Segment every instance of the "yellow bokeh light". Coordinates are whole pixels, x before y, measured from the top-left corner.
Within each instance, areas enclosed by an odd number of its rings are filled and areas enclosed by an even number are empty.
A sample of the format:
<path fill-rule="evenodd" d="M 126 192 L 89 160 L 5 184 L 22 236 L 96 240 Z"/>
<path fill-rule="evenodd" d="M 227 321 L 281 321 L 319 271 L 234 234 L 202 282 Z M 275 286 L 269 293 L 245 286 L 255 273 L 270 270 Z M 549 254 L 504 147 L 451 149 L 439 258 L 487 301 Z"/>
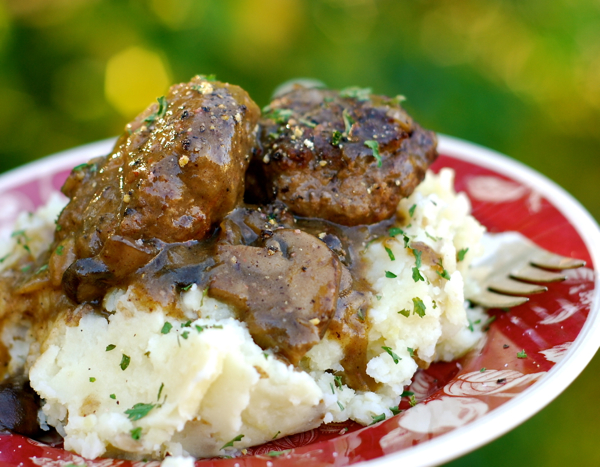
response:
<path fill-rule="evenodd" d="M 164 95 L 171 81 L 167 65 L 158 54 L 139 47 L 131 47 L 111 57 L 106 65 L 105 84 L 105 91 L 106 99 L 125 117 L 130 118 L 136 115 L 156 99 L 159 95 Z"/>

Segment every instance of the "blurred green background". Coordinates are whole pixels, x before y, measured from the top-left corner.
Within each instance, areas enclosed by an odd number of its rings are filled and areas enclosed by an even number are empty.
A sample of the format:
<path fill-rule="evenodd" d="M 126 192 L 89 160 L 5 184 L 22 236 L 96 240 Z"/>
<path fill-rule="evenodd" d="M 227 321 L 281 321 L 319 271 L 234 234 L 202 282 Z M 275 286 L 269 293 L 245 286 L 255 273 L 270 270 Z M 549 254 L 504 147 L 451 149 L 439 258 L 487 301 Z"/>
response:
<path fill-rule="evenodd" d="M 127 121 L 175 82 L 185 81 L 197 73 L 215 73 L 219 79 L 243 86 L 262 107 L 277 84 L 294 77 L 314 77 L 338 88 L 354 85 L 373 88 L 376 93 L 407 96 L 406 108 L 426 127 L 475 142 L 506 153 L 545 174 L 573 194 L 596 218 L 600 218 L 600 1 L 596 0 L 387 0 L 0 0 L 0 172 L 64 149 L 119 134 Z M 600 371 L 600 357 L 596 357 L 579 379 L 549 407 L 517 429 L 485 447 L 449 464 L 453 466 L 526 466 L 600 465 L 600 403 L 596 376 Z"/>

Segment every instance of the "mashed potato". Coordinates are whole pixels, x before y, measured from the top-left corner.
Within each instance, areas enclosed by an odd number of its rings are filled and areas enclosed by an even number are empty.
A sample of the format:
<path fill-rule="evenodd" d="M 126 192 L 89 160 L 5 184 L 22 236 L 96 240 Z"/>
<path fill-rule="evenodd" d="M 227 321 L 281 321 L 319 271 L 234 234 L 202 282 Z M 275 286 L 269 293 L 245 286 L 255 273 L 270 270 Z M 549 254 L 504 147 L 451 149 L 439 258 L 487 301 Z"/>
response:
<path fill-rule="evenodd" d="M 471 260 L 481 253 L 482 226 L 471 216 L 467 196 L 453 192 L 453 171 L 444 168 L 438 176 L 429 171 L 423 183 L 398 206 L 398 219 L 404 219 L 388 237 L 375 240 L 364 250 L 363 259 L 374 294 L 367 318 L 369 322 L 367 374 L 379 383 L 377 391 L 356 391 L 337 381 L 332 373 L 341 370 L 342 347 L 328 335 L 308 352 L 301 364 L 306 372 L 284 363 L 254 343 L 244 323 L 235 320 L 230 307 L 206 296 L 195 286 L 181 294 L 179 305 L 187 319 L 177 321 L 157 306 L 151 310 L 128 290 L 112 289 L 102 302 L 106 315 L 86 314 L 75 324 L 58 315 L 42 342 L 34 343 L 25 324 L 15 320 L 5 326 L 2 337 L 12 356 L 12 371 L 25 364 L 32 386 L 44 400 L 41 417 L 65 437 L 65 447 L 91 459 L 103 455 L 131 458 L 160 458 L 166 455 L 203 457 L 235 454 L 241 449 L 331 422 L 351 419 L 366 425 L 382 414 L 393 416 L 390 408 L 399 404 L 401 394 L 418 368 L 440 360 L 451 361 L 471 349 L 482 337 L 481 325 L 472 323 L 486 321 L 482 310 L 466 308 L 463 291 Z M 62 203 L 21 219 L 16 227 L 32 238 L 39 238 L 39 251 L 52 242 L 53 223 Z M 18 251 L 18 242 L 13 238 L 4 253 Z"/>

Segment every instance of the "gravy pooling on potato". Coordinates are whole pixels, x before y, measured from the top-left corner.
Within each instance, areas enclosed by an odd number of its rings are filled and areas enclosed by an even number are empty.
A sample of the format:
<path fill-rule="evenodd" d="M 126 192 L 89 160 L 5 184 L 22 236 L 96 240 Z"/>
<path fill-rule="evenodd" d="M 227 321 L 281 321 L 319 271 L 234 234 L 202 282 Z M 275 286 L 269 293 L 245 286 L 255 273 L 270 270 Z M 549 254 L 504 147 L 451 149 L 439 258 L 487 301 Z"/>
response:
<path fill-rule="evenodd" d="M 303 356 L 328 333 L 343 345 L 342 376 L 346 385 L 358 390 L 374 390 L 378 384 L 366 374 L 368 317 L 371 289 L 361 271 L 360 255 L 369 241 L 382 235 L 397 221 L 394 217 L 399 199 L 410 194 L 423 178 L 426 169 L 437 157 L 435 135 L 418 127 L 396 101 L 379 96 L 298 87 L 269 104 L 270 111 L 259 121 L 260 111 L 245 91 L 236 86 L 195 77 L 188 83 L 174 85 L 167 94 L 128 125 L 109 156 L 97 158 L 73 170 L 62 190 L 71 199 L 58 219 L 54 242 L 49 252 L 30 261 L 30 272 L 21 272 L 21 265 L 5 272 L 0 282 L 0 299 L 5 303 L 4 312 L 28 317 L 41 336 L 48 321 L 64 310 L 75 326 L 83 313 L 101 311 L 101 301 L 109 287 L 133 287 L 138 298 L 161 306 L 180 319 L 184 314 L 176 305 L 182 291 L 196 283 L 204 292 L 233 306 L 258 345 L 301 368 Z"/>

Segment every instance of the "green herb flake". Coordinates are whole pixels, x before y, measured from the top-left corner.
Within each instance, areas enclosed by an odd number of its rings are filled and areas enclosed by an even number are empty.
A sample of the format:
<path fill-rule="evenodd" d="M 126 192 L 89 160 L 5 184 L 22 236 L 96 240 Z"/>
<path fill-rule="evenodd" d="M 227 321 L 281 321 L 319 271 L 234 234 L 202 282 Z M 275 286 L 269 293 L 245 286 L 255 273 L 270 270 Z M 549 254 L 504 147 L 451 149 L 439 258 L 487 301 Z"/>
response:
<path fill-rule="evenodd" d="M 110 395 L 109 397 L 114 400 L 116 400 L 116 395 L 114 394 L 110 394 Z"/>
<path fill-rule="evenodd" d="M 87 163 L 83 163 L 76 166 L 72 169 L 73 172 L 77 172 L 82 170 L 88 167 L 88 165 Z"/>
<path fill-rule="evenodd" d="M 382 295 L 376 295 L 376 298 L 379 302 L 382 298 Z"/>
<path fill-rule="evenodd" d="M 459 250 L 457 253 L 457 260 L 458 262 L 463 261 L 469 249 L 470 248 L 466 248 Z"/>
<path fill-rule="evenodd" d="M 337 400 L 337 404 L 340 409 L 340 411 L 344 411 L 345 409 L 345 407 L 338 401 Z"/>
<path fill-rule="evenodd" d="M 332 134 L 331 143 L 334 146 L 339 146 L 341 142 L 343 134 L 339 131 L 338 130 L 334 130 Z"/>
<path fill-rule="evenodd" d="M 49 266 L 48 264 L 45 264 L 38 269 L 35 274 L 39 274 L 47 270 L 48 270 Z"/>
<path fill-rule="evenodd" d="M 187 340 L 189 335 L 189 331 L 184 331 L 182 334 L 182 338 Z"/>
<path fill-rule="evenodd" d="M 522 359 L 524 359 L 528 357 L 524 349 L 522 351 L 517 353 L 517 358 Z"/>
<path fill-rule="evenodd" d="M 482 328 L 484 331 L 488 331 L 491 325 L 497 318 L 495 315 L 490 317 L 486 321 L 482 326 Z"/>
<path fill-rule="evenodd" d="M 139 427 L 132 429 L 131 432 L 130 431 L 132 439 L 137 440 L 135 441 L 140 440 L 142 432 L 142 427 Z"/>
<path fill-rule="evenodd" d="M 410 239 L 407 235 L 403 235 L 404 247 L 405 248 L 409 248 L 409 245 Z"/>
<path fill-rule="evenodd" d="M 390 347 L 382 346 L 381 348 L 391 356 L 395 364 L 398 364 L 400 360 L 403 360 L 398 355 L 394 353 Z"/>
<path fill-rule="evenodd" d="M 124 354 L 123 353 L 122 358 L 120 365 L 121 369 L 124 371 L 126 370 L 130 363 L 130 357 Z"/>
<path fill-rule="evenodd" d="M 146 123 L 153 123 L 158 119 L 164 117 L 167 111 L 168 103 L 165 97 L 162 96 L 157 99 L 159 105 L 157 112 L 153 113 L 147 117 L 144 121 Z"/>
<path fill-rule="evenodd" d="M 392 272 L 388 271 L 385 271 L 385 277 L 388 278 L 397 278 L 397 275 Z"/>
<path fill-rule="evenodd" d="M 358 312 L 357 310 L 357 315 L 359 320 L 364 322 L 366 316 L 364 310 L 361 308 L 359 308 Z"/>
<path fill-rule="evenodd" d="M 482 367 L 479 371 L 482 373 L 486 371 L 488 369 L 484 367 Z"/>
<path fill-rule="evenodd" d="M 161 333 L 164 334 L 168 334 L 171 330 L 173 326 L 172 325 L 170 322 L 165 322 L 161 330 Z"/>
<path fill-rule="evenodd" d="M 24 273 L 26 273 L 30 271 L 32 267 L 32 265 L 30 264 L 28 265 L 27 265 L 21 268 L 21 271 Z"/>
<path fill-rule="evenodd" d="M 414 349 L 409 347 L 407 347 L 407 350 L 410 356 L 410 357 L 414 357 Z"/>
<path fill-rule="evenodd" d="M 186 321 L 188 322 L 182 323 L 181 324 L 181 328 L 186 328 L 191 327 L 191 320 Z"/>
<path fill-rule="evenodd" d="M 409 396 L 409 403 L 411 407 L 413 407 L 418 404 L 417 403 L 416 399 L 414 395 L 410 395 L 412 396 Z"/>
<path fill-rule="evenodd" d="M 392 413 L 393 415 L 397 415 L 403 411 L 400 408 L 399 410 L 399 406 L 394 406 L 396 407 L 389 407 L 389 409 Z"/>
<path fill-rule="evenodd" d="M 115 349 L 116 347 L 116 345 L 112 344 L 108 344 L 105 350 L 106 352 L 111 351 Z"/>
<path fill-rule="evenodd" d="M 137 403 L 132 408 L 125 411 L 125 412 L 130 420 L 135 421 L 139 420 L 147 416 L 151 410 L 157 406 L 155 404 L 151 404 Z"/>
<path fill-rule="evenodd" d="M 413 254 L 415 257 L 415 264 L 417 268 L 420 268 L 422 265 L 422 251 L 415 249 L 411 248 L 411 250 Z"/>
<path fill-rule="evenodd" d="M 408 211 L 411 218 L 412 218 L 415 212 L 417 206 L 415 205 L 417 204 L 413 204 L 409 209 Z"/>
<path fill-rule="evenodd" d="M 418 316 L 422 318 L 425 316 L 426 312 L 426 307 L 422 300 L 420 298 L 416 297 L 412 299 L 414 306 L 414 308 L 413 313 L 418 315 Z"/>
<path fill-rule="evenodd" d="M 474 328 L 473 324 L 470 319 L 468 319 L 468 323 L 469 323 L 467 327 L 468 327 L 468 329 L 472 332 L 474 332 Z"/>
<path fill-rule="evenodd" d="M 388 255 L 391 261 L 395 261 L 395 257 L 391 249 L 387 247 L 384 247 L 384 248 Z"/>
<path fill-rule="evenodd" d="M 303 118 L 300 118 L 298 119 L 300 123 L 311 128 L 315 128 L 317 125 L 318 124 L 314 122 Z"/>
<path fill-rule="evenodd" d="M 58 256 L 62 256 L 64 251 L 64 246 L 62 245 L 60 245 L 56 248 L 55 252 Z"/>
<path fill-rule="evenodd" d="M 274 440 L 278 437 L 281 432 L 282 431 L 278 431 L 272 438 L 272 440 Z"/>
<path fill-rule="evenodd" d="M 352 128 L 353 124 L 354 126 L 355 121 L 350 115 L 346 109 L 344 109 L 342 115 L 345 127 L 344 135 L 349 138 Z"/>
<path fill-rule="evenodd" d="M 417 267 L 413 267 L 412 270 L 412 277 L 415 283 L 416 282 L 421 281 L 426 281 L 420 272 L 420 271 Z"/>
<path fill-rule="evenodd" d="M 332 394 L 335 394 L 335 391 L 333 383 L 330 383 L 330 387 Z"/>
<path fill-rule="evenodd" d="M 398 310 L 398 314 L 400 314 L 406 317 L 409 317 L 410 315 L 410 311 L 406 309 L 404 309 L 399 311 Z"/>
<path fill-rule="evenodd" d="M 93 383 L 94 381 L 95 383 L 96 379 L 95 377 L 91 377 L 90 376 L 89 381 Z"/>
<path fill-rule="evenodd" d="M 158 392 L 157 397 L 157 401 L 159 401 L 163 390 L 164 388 L 164 383 L 161 383 L 161 385 Z"/>
<path fill-rule="evenodd" d="M 410 391 L 403 391 L 401 395 L 399 396 L 402 397 L 407 397 L 414 396 L 414 393 Z"/>
<path fill-rule="evenodd" d="M 289 450 L 279 451 L 271 451 L 267 453 L 267 456 L 276 458 L 281 456 L 289 454 L 291 451 L 291 449 L 287 449 Z"/>
<path fill-rule="evenodd" d="M 207 286 L 203 291 L 202 295 L 201 302 L 200 306 L 202 307 L 204 303 L 204 300 L 207 295 L 209 287 Z"/>
<path fill-rule="evenodd" d="M 443 269 L 443 270 L 441 273 L 438 271 L 435 272 L 441 277 L 447 280 L 449 280 L 452 278 L 446 269 Z"/>
<path fill-rule="evenodd" d="M 369 140 L 364 142 L 364 145 L 369 148 L 372 149 L 373 153 L 373 157 L 376 159 L 377 163 L 377 167 L 381 167 L 382 165 L 382 159 L 379 150 L 379 143 L 373 140 Z"/>
<path fill-rule="evenodd" d="M 398 235 L 404 235 L 404 231 L 400 228 L 396 227 L 393 227 L 388 230 L 389 237 L 395 237 Z"/>
<path fill-rule="evenodd" d="M 233 447 L 234 443 L 237 442 L 241 441 L 244 437 L 244 435 L 242 434 L 240 435 L 239 435 L 224 445 L 220 448 L 222 450 L 229 447 Z"/>
<path fill-rule="evenodd" d="M 373 415 L 371 416 L 373 420 L 371 424 L 369 425 L 372 425 L 385 420 L 386 418 L 386 417 L 385 413 L 382 413 L 382 414 L 374 416 Z"/>
<path fill-rule="evenodd" d="M 190 290 L 194 284 L 195 283 L 191 283 L 187 285 L 186 286 L 181 288 L 181 292 L 182 291 L 186 292 Z"/>
<path fill-rule="evenodd" d="M 334 379 L 336 387 L 340 388 L 341 390 L 343 385 L 341 376 L 335 376 Z"/>
<path fill-rule="evenodd" d="M 355 86 L 351 86 L 353 87 L 348 87 L 341 90 L 339 94 L 341 98 L 350 98 L 355 99 L 358 101 L 365 101 L 369 100 L 372 90 L 371 88 L 362 88 Z"/>
<path fill-rule="evenodd" d="M 426 236 L 432 240 L 436 242 L 440 240 L 439 238 L 433 236 L 426 231 L 425 232 Z"/>

